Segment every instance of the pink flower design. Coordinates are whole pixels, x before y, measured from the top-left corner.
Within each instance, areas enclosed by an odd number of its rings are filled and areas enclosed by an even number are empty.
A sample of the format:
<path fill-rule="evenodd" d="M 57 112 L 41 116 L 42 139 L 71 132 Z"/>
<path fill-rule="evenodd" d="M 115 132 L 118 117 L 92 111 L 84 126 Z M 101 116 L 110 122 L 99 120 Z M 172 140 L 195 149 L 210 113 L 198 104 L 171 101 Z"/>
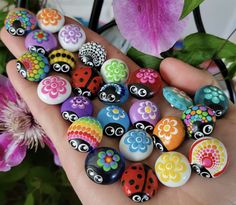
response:
<path fill-rule="evenodd" d="M 58 95 L 62 94 L 62 95 L 66 93 L 67 90 L 66 87 L 67 84 L 65 80 L 57 76 L 50 76 L 42 81 L 42 86 L 43 84 L 41 91 L 45 94 L 49 94 L 50 97 L 54 99 L 58 97 Z"/>
<path fill-rule="evenodd" d="M 141 83 L 149 83 L 154 84 L 156 80 L 157 77 L 158 79 L 158 74 L 153 70 L 148 68 L 146 69 L 140 69 L 138 73 L 137 72 L 136 77 L 140 79 Z"/>
<path fill-rule="evenodd" d="M 74 108 L 78 108 L 79 107 L 81 109 L 85 109 L 86 105 L 90 104 L 89 103 L 87 99 L 83 96 L 76 96 L 78 97 L 74 97 L 70 102 L 72 103 L 72 107 Z"/>

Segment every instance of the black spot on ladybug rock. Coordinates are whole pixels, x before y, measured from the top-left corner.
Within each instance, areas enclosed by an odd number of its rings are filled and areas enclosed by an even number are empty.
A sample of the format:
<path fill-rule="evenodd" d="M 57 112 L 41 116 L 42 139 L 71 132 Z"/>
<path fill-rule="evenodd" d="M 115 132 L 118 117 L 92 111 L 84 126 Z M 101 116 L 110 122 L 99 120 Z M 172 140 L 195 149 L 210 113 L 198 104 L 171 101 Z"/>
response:
<path fill-rule="evenodd" d="M 136 170 L 138 168 L 135 166 L 130 167 L 134 170 Z"/>
<path fill-rule="evenodd" d="M 85 70 L 84 75 L 87 75 L 89 73 L 86 71 Z"/>
<path fill-rule="evenodd" d="M 135 181 L 132 179 L 129 181 L 130 186 L 131 185 L 133 185 Z"/>
<path fill-rule="evenodd" d="M 123 173 L 127 174 L 129 172 L 127 170 Z"/>
<path fill-rule="evenodd" d="M 54 53 L 52 56 L 51 54 L 51 59 L 54 59 L 55 57 Z"/>
<path fill-rule="evenodd" d="M 57 52 L 56 57 L 60 57 L 61 55 L 62 54 L 58 53 Z"/>
<path fill-rule="evenodd" d="M 62 54 L 62 58 L 63 56 L 65 59 L 66 55 L 67 54 Z"/>
<path fill-rule="evenodd" d="M 97 80 L 95 79 L 92 81 L 95 83 L 97 83 Z"/>
<path fill-rule="evenodd" d="M 85 80 L 82 78 L 80 78 L 79 81 L 82 82 Z"/>
<path fill-rule="evenodd" d="M 149 186 L 147 186 L 148 189 L 152 189 L 151 188 L 150 184 Z"/>
<path fill-rule="evenodd" d="M 142 167 L 139 167 L 139 170 L 143 170 Z"/>
<path fill-rule="evenodd" d="M 71 56 L 69 55 L 65 56 L 69 59 L 71 59 Z"/>
<path fill-rule="evenodd" d="M 136 185 L 135 188 L 137 190 L 139 190 L 139 185 Z"/>
<path fill-rule="evenodd" d="M 152 178 L 149 178 L 149 181 L 151 184 L 155 182 L 154 181 Z"/>
<path fill-rule="evenodd" d="M 143 177 L 141 176 L 143 175 L 139 174 L 138 173 L 137 178 L 141 179 Z"/>

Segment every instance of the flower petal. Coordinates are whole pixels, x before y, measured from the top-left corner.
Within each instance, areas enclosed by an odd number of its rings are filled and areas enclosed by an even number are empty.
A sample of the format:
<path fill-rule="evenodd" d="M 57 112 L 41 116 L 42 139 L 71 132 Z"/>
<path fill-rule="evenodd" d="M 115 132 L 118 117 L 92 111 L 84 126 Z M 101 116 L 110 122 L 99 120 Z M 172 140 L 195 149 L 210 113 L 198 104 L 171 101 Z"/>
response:
<path fill-rule="evenodd" d="M 129 41 L 130 41 L 131 45 L 142 52 L 152 55 L 157 56 L 162 52 L 167 50 L 172 47 L 175 43 L 181 36 L 183 29 L 186 25 L 188 17 L 180 21 L 179 20 L 182 11 L 184 0 L 151 0 L 147 1 L 137 0 L 113 0 L 113 8 L 116 21 L 119 29 L 122 35 Z"/>

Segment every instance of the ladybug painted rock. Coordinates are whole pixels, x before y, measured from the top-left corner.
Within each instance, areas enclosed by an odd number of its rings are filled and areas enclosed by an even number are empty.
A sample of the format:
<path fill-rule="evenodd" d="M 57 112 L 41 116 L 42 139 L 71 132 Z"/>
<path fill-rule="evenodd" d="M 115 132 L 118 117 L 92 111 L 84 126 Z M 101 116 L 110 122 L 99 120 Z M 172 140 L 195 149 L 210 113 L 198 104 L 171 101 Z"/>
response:
<path fill-rule="evenodd" d="M 88 177 L 94 182 L 98 184 L 102 184 L 104 185 L 111 184 L 119 180 L 125 168 L 125 161 L 123 157 L 115 149 L 108 147 L 102 147 L 92 150 L 87 156 L 85 162 L 85 170 Z"/>
<path fill-rule="evenodd" d="M 121 178 L 122 189 L 127 196 L 133 201 L 139 203 L 144 202 L 149 200 L 154 196 L 158 189 L 158 180 L 154 172 L 148 165 L 141 163 L 133 163 L 125 170 Z"/>
<path fill-rule="evenodd" d="M 102 139 L 103 134 L 102 133 L 102 127 L 98 120 L 94 118 L 90 117 L 82 117 L 72 123 L 67 132 L 67 137 L 68 141 L 74 149 L 80 152 L 88 152 L 97 147 L 100 143 Z"/>
<path fill-rule="evenodd" d="M 210 136 L 210 135 L 213 131 L 215 124 L 216 120 L 215 111 L 210 108 L 206 106 L 202 105 L 195 105 L 188 108 L 188 109 L 184 111 L 182 115 L 182 119 L 187 129 L 188 136 L 196 140 L 202 137 Z"/>
<path fill-rule="evenodd" d="M 162 86 L 162 81 L 161 77 L 158 72 L 152 69 L 148 68 L 142 68 L 137 70 L 132 73 L 131 74 L 128 81 L 128 87 L 130 94 L 134 97 L 138 99 L 147 99 L 153 97 L 155 93 L 159 92 L 161 90 Z"/>
<path fill-rule="evenodd" d="M 49 59 L 51 68 L 56 72 L 67 73 L 68 73 L 75 68 L 75 59 L 73 53 L 70 52 L 66 50 L 62 49 L 56 49 L 58 50 L 53 50 L 49 55 Z"/>
<path fill-rule="evenodd" d="M 128 131 L 130 124 L 130 122 L 128 114 L 121 108 L 117 106 L 107 106 L 100 110 L 97 116 L 97 118 L 102 125 L 104 134 L 109 137 L 119 137 L 123 136 L 124 133 Z"/>
<path fill-rule="evenodd" d="M 160 149 L 162 151 L 170 151 L 174 150 L 183 142 L 185 135 L 185 128 L 183 122 L 178 118 L 173 116 L 169 116 L 161 119 L 156 125 L 153 131 L 152 138 L 153 138 L 153 142 L 156 148 Z"/>
<path fill-rule="evenodd" d="M 37 24 L 36 16 L 31 12 L 25 9 L 19 8 L 12 11 L 10 11 L 5 20 L 5 27 L 9 34 L 13 35 L 14 36 L 24 36 L 28 33 L 36 28 Z"/>
<path fill-rule="evenodd" d="M 214 110 L 217 118 L 219 118 L 223 116 L 227 111 L 229 107 L 229 101 L 223 90 L 220 89 L 220 88 L 210 85 L 200 88 L 195 94 L 194 101 L 197 104 L 203 104 L 209 107 Z"/>
<path fill-rule="evenodd" d="M 138 129 L 142 129 L 146 131 L 147 132 L 152 132 L 154 127 L 159 120 L 160 118 L 160 110 L 158 106 L 154 103 L 149 100 L 138 100 L 132 104 L 129 111 L 129 115 L 131 122 L 134 126 L 134 127 Z"/>
<path fill-rule="evenodd" d="M 73 72 L 72 77 L 72 84 L 73 90 L 76 95 L 82 95 L 91 99 L 93 99 L 97 94 L 103 83 L 102 78 L 97 71 L 89 67 L 81 67 L 83 68 L 78 68 Z"/>
<path fill-rule="evenodd" d="M 110 105 L 119 105 L 125 103 L 129 96 L 129 92 L 126 86 L 125 86 L 121 84 L 110 83 L 102 86 L 98 94 L 98 96 L 99 100 L 105 104 Z"/>
<path fill-rule="evenodd" d="M 228 156 L 227 151 L 225 147 L 222 142 L 215 138 L 210 137 L 206 137 L 195 141 L 192 145 L 189 152 L 189 160 L 191 164 L 193 170 L 199 175 L 203 177 L 210 178 L 215 178 L 223 174 L 225 171 L 228 164 Z"/>

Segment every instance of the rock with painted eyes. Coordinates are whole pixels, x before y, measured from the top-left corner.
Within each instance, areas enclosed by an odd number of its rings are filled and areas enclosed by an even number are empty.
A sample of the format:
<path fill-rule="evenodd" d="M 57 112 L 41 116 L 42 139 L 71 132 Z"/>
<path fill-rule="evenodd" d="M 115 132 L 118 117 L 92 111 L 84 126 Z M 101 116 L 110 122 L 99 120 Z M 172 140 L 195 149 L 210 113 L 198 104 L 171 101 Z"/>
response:
<path fill-rule="evenodd" d="M 143 130 L 137 129 L 133 129 L 124 134 L 119 143 L 119 149 L 126 159 L 132 161 L 141 161 L 149 157 L 151 154 L 153 150 L 153 144 L 151 136 L 146 132 Z"/>
<path fill-rule="evenodd" d="M 16 64 L 16 68 L 20 75 L 24 78 L 30 81 L 38 82 L 45 78 L 49 72 L 50 70 L 48 59 L 44 56 L 35 52 L 27 52 L 18 58 Z"/>
<path fill-rule="evenodd" d="M 86 97 L 82 96 L 74 96 L 76 97 L 72 97 L 68 98 L 65 102 L 64 101 L 61 107 L 61 113 L 63 118 L 68 121 L 72 123 L 77 120 L 81 117 L 87 116 L 91 116 L 93 112 L 93 105 L 91 101 Z"/>
<path fill-rule="evenodd" d="M 107 106 L 100 110 L 97 116 L 97 118 L 102 125 L 104 134 L 109 137 L 121 137 L 128 131 L 130 124 L 130 122 L 128 114 L 121 108 L 117 106 Z"/>
<path fill-rule="evenodd" d="M 160 110 L 157 104 L 156 104 L 149 100 L 138 100 L 132 104 L 129 111 L 129 115 L 131 122 L 135 128 L 144 130 L 147 132 L 152 132 L 154 127 L 156 124 L 160 119 Z"/>
<path fill-rule="evenodd" d="M 134 163 L 129 166 L 124 172 L 122 176 L 121 181 L 122 189 L 126 196 L 127 196 L 133 201 L 139 203 L 145 202 L 153 198 L 153 197 L 156 193 L 158 189 L 158 180 L 154 172 L 148 165 L 141 163 Z"/>
<path fill-rule="evenodd" d="M 191 164 L 192 169 L 199 175 L 203 177 L 210 178 L 215 178 L 223 174 L 226 170 L 228 163 L 228 156 L 227 151 L 225 147 L 222 142 L 215 138 L 210 137 L 206 137 L 195 141 L 192 145 L 189 152 L 189 160 Z"/>
<path fill-rule="evenodd" d="M 77 68 L 72 74 L 72 83 L 73 91 L 75 95 L 81 95 L 89 98 L 90 99 L 94 99 L 97 95 L 97 94 L 103 83 L 102 78 L 97 71 L 93 69 L 90 67 L 83 67 L 81 68 Z"/>
<path fill-rule="evenodd" d="M 36 52 L 45 56 L 47 56 L 51 50 L 54 50 L 57 46 L 57 41 L 53 34 L 50 33 L 42 30 L 41 30 L 38 29 L 31 32 L 26 36 L 25 41 L 25 46 L 28 50 L 32 52 Z"/>
<path fill-rule="evenodd" d="M 75 66 L 75 59 L 73 53 L 70 52 L 66 50 L 62 49 L 56 49 L 58 50 L 53 50 L 49 55 L 49 60 L 51 68 L 56 72 L 64 73 L 68 73 L 73 70 L 74 70 Z"/>
<path fill-rule="evenodd" d="M 210 136 L 213 131 L 215 124 L 216 120 L 216 116 L 214 110 L 204 105 L 193 105 L 195 106 L 191 106 L 183 112 L 182 117 L 182 119 L 187 129 L 187 134 L 188 132 L 189 137 L 195 139 L 195 140 L 203 137 Z"/>
<path fill-rule="evenodd" d="M 99 100 L 105 104 L 110 105 L 119 105 L 125 103 L 129 96 L 129 92 L 126 86 L 121 84 L 111 83 L 103 85 L 98 93 L 98 96 Z"/>
<path fill-rule="evenodd" d="M 123 157 L 115 149 L 108 147 L 101 147 L 93 150 L 87 155 L 85 163 L 85 170 L 88 177 L 94 182 L 98 184 L 101 184 L 106 185 L 111 184 L 119 180 L 125 168 L 125 161 Z"/>
<path fill-rule="evenodd" d="M 162 151 L 170 151 L 174 150 L 180 146 L 184 139 L 185 135 L 185 128 L 183 122 L 178 117 L 172 116 L 168 116 L 163 118 L 156 124 L 156 125 L 153 131 L 152 137 L 153 139 L 154 146 Z"/>
<path fill-rule="evenodd" d="M 5 20 L 5 27 L 9 34 L 13 35 L 14 36 L 24 36 L 31 31 L 35 29 L 37 25 L 36 16 L 31 12 L 25 9 L 17 9 L 10 11 Z"/>
<path fill-rule="evenodd" d="M 153 97 L 155 93 L 159 92 L 162 88 L 162 80 L 160 74 L 156 71 L 152 69 L 148 68 L 142 68 L 137 70 L 132 73 L 131 74 L 128 81 L 128 87 L 130 94 L 134 97 L 138 99 L 147 99 Z"/>
<path fill-rule="evenodd" d="M 102 127 L 99 121 L 92 117 L 82 117 L 72 123 L 67 132 L 67 139 L 70 144 L 74 150 L 84 153 L 89 152 L 93 149 L 97 147 L 100 143 L 102 139 L 103 134 L 102 131 Z"/>
<path fill-rule="evenodd" d="M 215 112 L 217 118 L 221 118 L 227 111 L 229 107 L 229 102 L 228 98 L 225 94 L 224 91 L 219 88 L 215 86 L 209 85 L 202 87 L 198 90 L 196 91 L 194 99 L 195 104 L 203 104 L 213 109 Z"/>

